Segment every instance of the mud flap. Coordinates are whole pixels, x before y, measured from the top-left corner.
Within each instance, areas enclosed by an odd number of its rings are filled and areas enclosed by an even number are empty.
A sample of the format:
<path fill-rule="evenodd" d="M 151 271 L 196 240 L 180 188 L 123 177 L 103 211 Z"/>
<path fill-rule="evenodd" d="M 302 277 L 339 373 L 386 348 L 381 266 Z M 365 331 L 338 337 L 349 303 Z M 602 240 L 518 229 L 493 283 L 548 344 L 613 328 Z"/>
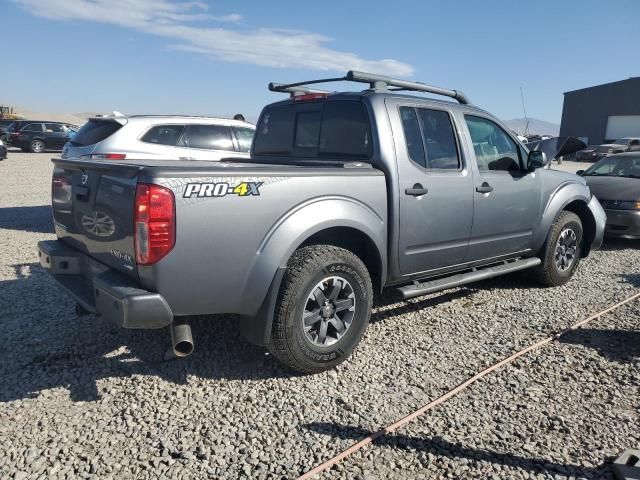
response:
<path fill-rule="evenodd" d="M 272 324 L 277 300 L 282 280 L 287 267 L 279 267 L 275 274 L 265 298 L 257 314 L 253 317 L 245 316 L 241 317 L 240 324 L 240 333 L 249 342 L 259 346 L 266 346 L 270 341 Z"/>

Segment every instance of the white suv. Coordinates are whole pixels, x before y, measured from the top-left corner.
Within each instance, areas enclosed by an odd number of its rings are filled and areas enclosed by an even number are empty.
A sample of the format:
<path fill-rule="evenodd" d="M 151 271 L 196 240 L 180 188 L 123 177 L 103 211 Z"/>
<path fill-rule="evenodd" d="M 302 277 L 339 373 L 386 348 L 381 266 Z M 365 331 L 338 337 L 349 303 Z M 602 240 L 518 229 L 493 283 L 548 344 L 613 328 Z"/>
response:
<path fill-rule="evenodd" d="M 226 157 L 248 157 L 255 129 L 252 124 L 241 121 L 220 118 L 172 116 L 137 116 L 102 116 L 91 118 L 65 145 L 62 152 L 62 158 L 106 159 L 116 160 L 137 159 L 198 160 L 219 160 Z"/>

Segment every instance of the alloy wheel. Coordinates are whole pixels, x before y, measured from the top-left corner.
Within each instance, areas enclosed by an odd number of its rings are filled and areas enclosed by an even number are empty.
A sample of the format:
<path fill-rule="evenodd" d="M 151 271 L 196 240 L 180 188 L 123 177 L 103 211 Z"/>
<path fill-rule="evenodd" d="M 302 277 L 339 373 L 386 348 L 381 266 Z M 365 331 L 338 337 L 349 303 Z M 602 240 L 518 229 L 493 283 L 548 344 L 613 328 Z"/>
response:
<path fill-rule="evenodd" d="M 576 260 L 578 252 L 578 241 L 577 236 L 574 230 L 570 228 L 564 228 L 561 232 L 556 243 L 554 255 L 555 264 L 559 271 L 564 272 L 568 270 L 572 267 Z"/>
<path fill-rule="evenodd" d="M 344 278 L 339 276 L 331 276 L 323 279 L 313 288 L 308 296 L 302 316 L 302 322 L 305 336 L 313 345 L 323 347 L 331 345 L 340 340 L 350 328 L 355 314 L 356 303 L 354 290 L 350 283 Z"/>

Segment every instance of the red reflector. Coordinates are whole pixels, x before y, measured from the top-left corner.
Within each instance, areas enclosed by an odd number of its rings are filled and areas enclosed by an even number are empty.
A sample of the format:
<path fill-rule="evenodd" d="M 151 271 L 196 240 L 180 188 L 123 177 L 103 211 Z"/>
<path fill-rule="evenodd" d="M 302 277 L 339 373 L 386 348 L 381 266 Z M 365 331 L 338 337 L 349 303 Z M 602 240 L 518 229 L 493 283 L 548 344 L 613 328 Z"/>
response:
<path fill-rule="evenodd" d="M 106 153 L 102 154 L 95 154 L 83 155 L 82 158 L 85 158 L 101 160 L 122 160 L 126 158 L 126 154 L 120 153 Z"/>
<path fill-rule="evenodd" d="M 137 263 L 143 265 L 149 265 L 157 262 L 169 253 L 175 245 L 175 202 L 173 193 L 170 189 L 153 184 L 146 184 L 140 183 L 136 188 L 134 211 L 135 233 L 135 250 Z"/>
<path fill-rule="evenodd" d="M 293 101 L 307 101 L 327 98 L 328 94 L 326 93 L 307 93 L 309 94 L 297 95 L 292 95 L 292 97 L 291 97 Z"/>

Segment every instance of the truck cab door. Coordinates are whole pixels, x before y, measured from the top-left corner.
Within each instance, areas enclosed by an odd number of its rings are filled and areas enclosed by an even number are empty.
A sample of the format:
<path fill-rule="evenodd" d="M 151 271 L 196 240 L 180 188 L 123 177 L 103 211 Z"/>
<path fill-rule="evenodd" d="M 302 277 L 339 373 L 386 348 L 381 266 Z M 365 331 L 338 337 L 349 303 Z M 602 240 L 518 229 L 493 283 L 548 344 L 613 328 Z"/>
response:
<path fill-rule="evenodd" d="M 491 119 L 473 112 L 463 115 L 468 135 L 468 149 L 475 156 L 474 181 L 474 216 L 468 255 L 469 261 L 478 261 L 530 251 L 532 247 L 533 235 L 540 221 L 542 197 L 540 177 L 535 171 L 531 172 L 526 169 L 526 152 L 500 125 Z"/>
<path fill-rule="evenodd" d="M 473 179 L 460 145 L 459 138 L 451 112 L 441 106 L 429 107 L 407 103 L 401 99 L 387 99 L 386 103 L 394 138 L 397 162 L 399 221 L 398 248 L 399 270 L 404 277 L 454 266 L 465 261 L 473 216 Z"/>

